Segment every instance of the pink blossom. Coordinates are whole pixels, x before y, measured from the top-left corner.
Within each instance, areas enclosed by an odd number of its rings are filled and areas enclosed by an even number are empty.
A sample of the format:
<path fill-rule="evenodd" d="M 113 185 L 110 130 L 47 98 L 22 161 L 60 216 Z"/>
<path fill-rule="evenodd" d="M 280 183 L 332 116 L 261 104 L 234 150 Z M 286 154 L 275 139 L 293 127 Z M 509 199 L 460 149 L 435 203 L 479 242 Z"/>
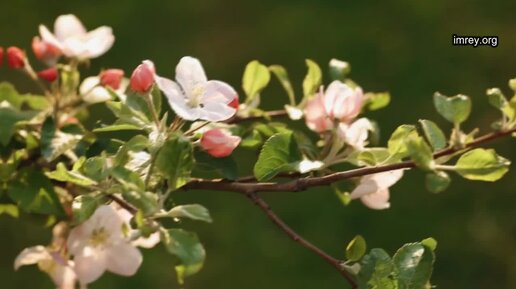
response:
<path fill-rule="evenodd" d="M 62 54 L 61 50 L 56 46 L 50 43 L 41 40 L 41 38 L 35 35 L 32 42 L 32 48 L 33 52 L 37 59 L 43 61 L 49 65 L 54 65 Z"/>
<path fill-rule="evenodd" d="M 308 127 L 312 130 L 316 132 L 321 133 L 325 131 L 333 129 L 333 123 L 326 112 L 324 104 L 324 94 L 320 93 L 308 102 L 305 108 L 305 120 Z"/>
<path fill-rule="evenodd" d="M 231 135 L 228 131 L 221 129 L 210 129 L 203 134 L 200 141 L 201 147 L 209 154 L 215 157 L 220 158 L 229 156 L 233 151 L 239 144 L 241 140 L 241 137 Z"/>
<path fill-rule="evenodd" d="M 124 76 L 124 71 L 120 69 L 109 69 L 102 71 L 99 76 L 100 78 L 100 84 L 104 86 L 108 86 L 115 90 L 117 90 L 120 86 L 122 80 Z"/>
<path fill-rule="evenodd" d="M 351 199 L 356 199 L 360 198 L 364 205 L 372 209 L 380 210 L 390 208 L 389 198 L 390 198 L 389 188 L 397 182 L 403 175 L 403 170 L 394 170 L 365 176 L 361 178 L 359 184 L 350 194 Z"/>

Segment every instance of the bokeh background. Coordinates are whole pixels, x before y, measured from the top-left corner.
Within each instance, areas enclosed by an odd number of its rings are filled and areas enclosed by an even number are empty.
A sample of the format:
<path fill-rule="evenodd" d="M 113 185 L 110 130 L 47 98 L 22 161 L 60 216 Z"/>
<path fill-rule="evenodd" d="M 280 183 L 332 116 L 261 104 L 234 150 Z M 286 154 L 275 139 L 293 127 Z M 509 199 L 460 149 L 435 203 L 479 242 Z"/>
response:
<path fill-rule="evenodd" d="M 130 72 L 142 59 L 153 59 L 160 74 L 172 77 L 176 62 L 185 54 L 201 58 L 209 77 L 226 81 L 239 88 L 244 65 L 250 60 L 257 59 L 266 64 L 281 64 L 287 67 L 298 91 L 305 72 L 304 58 L 312 58 L 324 66 L 334 57 L 351 62 L 353 79 L 369 91 L 390 91 L 393 98 L 389 108 L 367 115 L 379 122 L 383 131 L 383 142 L 398 124 L 416 123 L 419 118 L 433 119 L 447 129 L 451 128 L 434 112 L 431 95 L 436 91 L 451 95 L 462 93 L 471 96 L 474 102 L 473 118 L 465 124 L 468 130 L 479 126 L 484 132 L 498 115 L 487 103 L 485 89 L 499 86 L 508 94 L 507 80 L 516 76 L 516 1 L 506 0 L 478 1 L 411 1 L 263 0 L 259 1 L 213 0 L 166 1 L 162 0 L 130 1 L 112 1 L 2 0 L 0 23 L 0 46 L 17 45 L 28 49 L 40 23 L 50 25 L 59 14 L 74 13 L 91 29 L 101 25 L 112 25 L 116 38 L 115 46 L 104 56 L 91 62 L 90 74 L 96 74 L 101 68 L 118 67 Z M 402 244 L 432 236 L 439 241 L 433 281 L 439 288 L 516 288 L 516 170 L 512 170 L 498 183 L 467 182 L 455 177 L 449 190 L 436 196 L 424 190 L 424 174 L 408 171 L 405 178 L 391 190 L 392 209 L 373 212 L 356 202 L 344 208 L 330 189 L 320 188 L 297 194 L 263 194 L 278 214 L 303 236 L 336 256 L 343 256 L 345 244 L 357 234 L 364 235 L 370 247 L 383 247 L 391 253 Z M 265 215 L 240 195 L 228 193 L 192 192 L 178 194 L 177 202 L 198 202 L 210 208 L 214 224 L 188 223 L 184 225 L 198 231 L 209 255 L 202 273 L 187 280 L 184 288 L 241 288 L 252 289 L 275 288 L 348 288 L 346 282 L 320 259 L 291 241 L 271 224 Z M 13 273 L 12 262 L 19 251 L 28 246 L 46 243 L 51 236 L 36 223 L 20 222 L 0 215 L 0 288 L 53 288 L 49 279 L 32 267 Z M 145 263 L 134 278 L 124 278 L 108 274 L 92 285 L 92 289 L 117 288 L 180 288 L 175 279 L 172 259 L 161 248 L 145 252 Z M 461 35 L 495 35 L 499 37 L 499 47 L 458 47 L 450 45 L 453 33 Z M 264 106 L 278 109 L 286 98 L 275 81 L 263 94 Z M 23 77 L 3 67 L 0 71 L 0 79 L 15 82 L 24 92 L 34 89 Z M 516 160 L 516 144 L 513 138 L 494 144 L 500 154 Z"/>

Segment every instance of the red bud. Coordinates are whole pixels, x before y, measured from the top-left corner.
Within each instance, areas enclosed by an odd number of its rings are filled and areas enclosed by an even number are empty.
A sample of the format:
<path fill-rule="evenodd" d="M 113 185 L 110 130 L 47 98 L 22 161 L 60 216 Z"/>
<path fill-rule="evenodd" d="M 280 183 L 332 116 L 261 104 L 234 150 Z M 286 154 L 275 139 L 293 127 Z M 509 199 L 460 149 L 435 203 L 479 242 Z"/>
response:
<path fill-rule="evenodd" d="M 49 43 L 43 41 L 37 36 L 36 35 L 33 39 L 32 44 L 32 49 L 34 54 L 38 60 L 44 61 L 50 63 L 55 63 L 57 60 L 62 54 L 61 50 L 57 47 Z"/>
<path fill-rule="evenodd" d="M 53 67 L 54 68 L 49 68 L 41 71 L 37 73 L 38 77 L 51 83 L 52 82 L 54 82 L 58 77 L 58 71 L 57 69 Z"/>
<path fill-rule="evenodd" d="M 7 49 L 7 63 L 10 68 L 15 69 L 23 68 L 25 65 L 25 55 L 24 51 L 17 47 L 12 46 L 8 48 Z"/>
<path fill-rule="evenodd" d="M 119 88 L 124 75 L 124 71 L 120 69 L 109 69 L 102 71 L 100 75 L 100 84 L 107 87 L 108 86 L 116 90 L 117 89 Z"/>
<path fill-rule="evenodd" d="M 148 92 L 151 88 L 154 83 L 155 70 L 154 65 L 151 60 L 146 60 L 136 68 L 133 72 L 131 76 L 130 83 L 131 89 L 139 93 L 143 94 Z"/>

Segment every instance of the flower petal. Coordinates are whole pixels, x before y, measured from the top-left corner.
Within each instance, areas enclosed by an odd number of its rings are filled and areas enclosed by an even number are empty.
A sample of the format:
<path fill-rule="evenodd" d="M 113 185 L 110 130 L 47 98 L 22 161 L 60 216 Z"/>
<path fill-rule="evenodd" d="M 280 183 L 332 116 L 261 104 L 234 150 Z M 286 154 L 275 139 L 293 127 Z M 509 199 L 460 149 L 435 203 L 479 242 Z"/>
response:
<path fill-rule="evenodd" d="M 84 247 L 80 254 L 75 255 L 74 260 L 75 264 L 74 266 L 74 270 L 80 282 L 86 284 L 91 283 L 97 280 L 106 270 L 107 257 L 104 250 L 97 250 L 91 247 Z"/>
<path fill-rule="evenodd" d="M 159 232 L 155 232 L 148 237 L 147 238 L 141 237 L 131 243 L 133 244 L 131 245 L 144 248 L 148 249 L 152 248 L 160 242 L 160 234 Z"/>
<path fill-rule="evenodd" d="M 78 37 L 82 36 L 86 34 L 86 30 L 82 23 L 76 16 L 71 14 L 62 15 L 57 18 L 54 25 L 54 31 L 55 35 L 58 40 L 63 41 L 70 37 Z"/>
<path fill-rule="evenodd" d="M 165 94 L 169 104 L 176 114 L 182 118 L 186 120 L 194 121 L 198 119 L 200 115 L 200 110 L 197 108 L 191 108 L 186 102 L 185 96 L 181 90 L 178 84 L 171 80 L 163 77 L 156 76 L 155 79 L 156 83 L 161 91 Z"/>
<path fill-rule="evenodd" d="M 196 85 L 207 83 L 207 78 L 203 68 L 199 60 L 195 58 L 187 56 L 182 58 L 176 67 L 176 79 L 183 89 L 188 94 L 195 89 Z"/>
<path fill-rule="evenodd" d="M 378 210 L 387 209 L 390 207 L 389 198 L 390 197 L 388 189 L 381 189 L 372 194 L 365 195 L 361 197 L 361 200 L 363 204 L 372 209 Z"/>
<path fill-rule="evenodd" d="M 396 170 L 379 173 L 369 176 L 370 178 L 369 179 L 375 182 L 379 188 L 388 188 L 395 184 L 396 182 L 400 180 L 403 175 L 403 169 L 398 169 L 400 170 Z"/>
<path fill-rule="evenodd" d="M 85 49 L 87 52 L 87 58 L 95 58 L 102 55 L 109 50 L 112 46 L 114 42 L 115 38 L 112 31 L 111 27 L 103 26 L 98 28 L 87 33 L 84 43 Z"/>
<path fill-rule="evenodd" d="M 362 197 L 366 195 L 375 193 L 376 191 L 380 189 L 374 181 L 370 180 L 364 180 L 365 177 L 363 177 L 360 182 L 358 186 L 350 193 L 350 198 L 353 199 L 357 199 Z"/>
<path fill-rule="evenodd" d="M 363 149 L 366 144 L 366 142 L 368 135 L 368 131 L 373 129 L 371 122 L 366 118 L 361 118 L 349 125 L 345 123 L 340 123 L 338 131 L 339 136 L 348 144 L 358 149 Z"/>
<path fill-rule="evenodd" d="M 17 270 L 22 266 L 36 264 L 41 261 L 46 260 L 52 260 L 52 257 L 45 246 L 35 246 L 34 247 L 30 247 L 23 250 L 16 258 L 14 264 L 14 269 Z"/>
<path fill-rule="evenodd" d="M 230 118 L 234 115 L 236 110 L 226 104 L 218 102 L 210 102 L 208 103 L 204 103 L 202 108 L 199 109 L 200 113 L 200 117 L 198 118 L 205 120 L 215 122 L 222 121 L 226 120 Z"/>
<path fill-rule="evenodd" d="M 131 276 L 135 274 L 139 268 L 142 262 L 143 258 L 140 251 L 129 243 L 119 243 L 115 245 L 110 247 L 106 250 L 107 258 L 107 270 L 113 273 L 124 276 Z"/>
<path fill-rule="evenodd" d="M 39 31 L 41 38 L 43 41 L 59 48 L 60 49 L 62 49 L 62 45 L 60 41 L 52 34 L 46 26 L 42 25 L 39 26 Z"/>

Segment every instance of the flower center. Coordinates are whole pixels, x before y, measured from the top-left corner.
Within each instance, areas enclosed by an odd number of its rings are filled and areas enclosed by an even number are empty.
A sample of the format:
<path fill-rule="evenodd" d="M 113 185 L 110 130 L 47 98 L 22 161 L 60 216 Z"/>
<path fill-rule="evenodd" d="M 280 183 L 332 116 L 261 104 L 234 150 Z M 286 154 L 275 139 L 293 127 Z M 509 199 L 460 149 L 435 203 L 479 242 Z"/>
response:
<path fill-rule="evenodd" d="M 186 103 L 192 108 L 199 107 L 201 104 L 201 98 L 204 94 L 205 93 L 205 89 L 204 85 L 198 84 L 192 89 L 188 102 Z"/>
<path fill-rule="evenodd" d="M 103 245 L 106 243 L 109 236 L 107 231 L 102 227 L 103 228 L 94 229 L 91 235 L 89 240 L 91 244 L 95 247 Z"/>

